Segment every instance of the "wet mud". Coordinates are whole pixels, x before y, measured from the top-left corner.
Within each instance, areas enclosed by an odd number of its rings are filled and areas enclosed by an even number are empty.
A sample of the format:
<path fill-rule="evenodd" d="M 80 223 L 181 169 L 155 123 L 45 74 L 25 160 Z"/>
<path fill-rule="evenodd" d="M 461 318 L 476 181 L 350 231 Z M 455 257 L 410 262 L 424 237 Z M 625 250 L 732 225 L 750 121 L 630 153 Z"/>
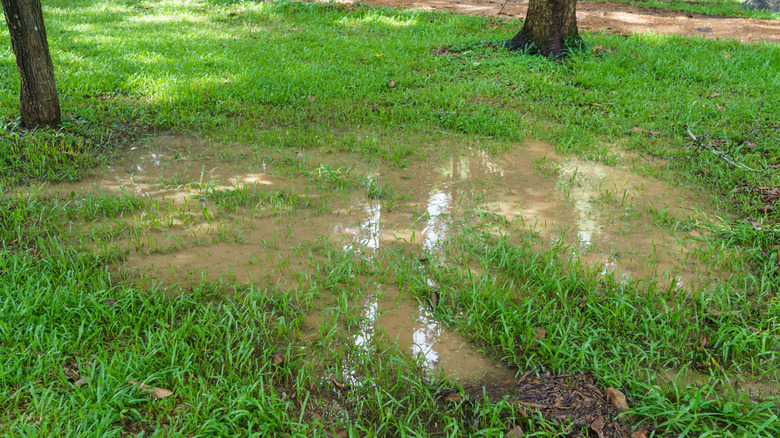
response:
<path fill-rule="evenodd" d="M 664 182 L 635 174 L 630 158 L 611 166 L 559 156 L 549 145 L 530 142 L 512 152 L 497 156 L 474 150 L 464 154 L 398 169 L 364 165 L 357 158 L 332 155 L 298 154 L 298 161 L 327 163 L 329 169 L 392 186 L 395 195 L 378 199 L 363 188 L 347 191 L 330 190 L 307 179 L 282 176 L 283 170 L 255 157 L 251 148 L 207 143 L 192 137 L 166 136 L 156 138 L 118 158 L 112 168 L 93 180 L 47 187 L 48 192 L 66 197 L 70 192 L 129 194 L 148 200 L 148 207 L 110 220 L 77 224 L 73 227 L 101 228 L 111 237 L 98 242 L 96 252 L 113 246 L 127 255 L 117 271 L 180 287 L 217 279 L 265 284 L 281 288 L 304 287 L 318 262 L 311 249 L 326 242 L 365 256 L 403 244 L 422 254 L 439 251 L 447 238 L 460 230 L 456 225 L 485 214 L 502 218 L 505 225 L 493 231 L 525 236 L 533 232 L 544 245 L 567 244 L 572 258 L 604 275 L 667 282 L 681 288 L 700 288 L 712 283 L 720 275 L 707 260 L 701 261 L 698 234 L 684 229 L 675 232 L 670 224 L 717 219 L 714 215 L 694 209 L 696 195 Z M 487 358 L 460 335 L 440 325 L 422 305 L 400 293 L 391 283 L 365 286 L 361 327 L 354 335 L 355 343 L 367 342 L 379 331 L 425 361 L 429 367 L 466 380 L 491 376 L 496 381 L 512 375 L 502 365 Z M 232 198 L 239 201 L 220 204 L 219 197 Z M 316 333 L 316 318 L 306 321 Z"/>

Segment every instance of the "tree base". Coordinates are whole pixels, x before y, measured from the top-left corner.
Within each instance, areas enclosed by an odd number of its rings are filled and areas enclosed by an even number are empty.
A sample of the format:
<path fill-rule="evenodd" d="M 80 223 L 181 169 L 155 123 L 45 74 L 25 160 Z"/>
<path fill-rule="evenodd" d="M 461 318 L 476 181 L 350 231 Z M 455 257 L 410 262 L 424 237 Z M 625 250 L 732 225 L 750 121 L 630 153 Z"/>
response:
<path fill-rule="evenodd" d="M 559 62 L 566 57 L 567 53 L 574 49 L 582 46 L 582 41 L 578 33 L 576 17 L 576 0 L 530 0 L 526 18 L 520 31 L 512 40 L 508 41 L 505 45 L 509 50 L 523 50 L 530 54 L 540 54 Z"/>
<path fill-rule="evenodd" d="M 507 41 L 504 45 L 505 48 L 512 51 L 522 51 L 526 54 L 533 55 L 542 55 L 556 61 L 561 61 L 565 59 L 569 53 L 584 48 L 585 43 L 575 30 L 574 35 L 566 38 L 559 38 L 552 41 L 548 41 L 540 47 L 529 33 L 525 33 L 521 31 L 512 39 Z"/>

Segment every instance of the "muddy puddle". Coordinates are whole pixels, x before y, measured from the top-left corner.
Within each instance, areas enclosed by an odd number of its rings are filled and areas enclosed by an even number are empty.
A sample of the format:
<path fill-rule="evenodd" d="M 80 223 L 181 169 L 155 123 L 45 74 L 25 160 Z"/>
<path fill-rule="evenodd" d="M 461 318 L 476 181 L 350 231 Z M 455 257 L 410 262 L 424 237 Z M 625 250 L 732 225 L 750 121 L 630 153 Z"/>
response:
<path fill-rule="evenodd" d="M 514 373 L 505 366 L 489 358 L 461 336 L 440 324 L 425 305 L 420 305 L 417 300 L 401 293 L 395 286 L 374 283 L 367 285 L 363 299 L 356 304 L 360 309 L 361 320 L 359 326 L 353 330 L 352 338 L 356 345 L 368 351 L 375 351 L 374 340 L 378 335 L 395 342 L 409 354 L 420 359 L 431 372 L 442 371 L 448 378 L 455 378 L 465 382 L 478 380 L 499 381 L 513 378 Z M 309 331 L 308 336 L 316 336 L 318 328 L 326 317 L 321 313 L 315 313 L 307 316 L 305 321 Z"/>
<path fill-rule="evenodd" d="M 298 154 L 298 161 L 328 163 L 323 169 L 338 178 L 358 175 L 368 186 L 391 185 L 393 196 L 374 196 L 363 186 L 345 192 L 314 187 L 311 179 L 282 177 L 281 170 L 255 157 L 251 148 L 206 143 L 192 137 L 162 136 L 123 154 L 104 174 L 92 180 L 54 186 L 45 189 L 63 195 L 100 192 L 131 195 L 148 200 L 147 207 L 115 218 L 73 225 L 102 230 L 97 251 L 113 248 L 128 255 L 119 267 L 126 273 L 139 272 L 165 284 L 184 286 L 204 280 L 226 279 L 239 282 L 258 282 L 284 288 L 304 287 L 317 261 L 311 250 L 324 240 L 355 251 L 366 257 L 391 245 L 410 245 L 421 253 L 437 251 L 447 237 L 459 230 L 457 221 L 476 212 L 505 219 L 506 227 L 493 231 L 510 233 L 533 230 L 545 244 L 566 243 L 573 258 L 605 275 L 646 280 L 660 279 L 684 289 L 706 287 L 718 274 L 700 255 L 696 232 L 671 231 L 669 223 L 716 220 L 706 213 L 692 209 L 696 196 L 657 180 L 636 175 L 627 160 L 615 167 L 558 156 L 550 146 L 533 142 L 501 156 L 478 152 L 390 170 L 360 164 L 357 159 L 332 155 L 313 156 Z M 364 322 L 353 340 L 359 345 L 380 331 L 423 359 L 432 369 L 465 379 L 508 376 L 509 370 L 483 355 L 460 335 L 438 324 L 422 305 L 400 294 L 391 284 L 366 288 L 362 311 Z M 306 322 L 316 327 L 316 316 Z"/>

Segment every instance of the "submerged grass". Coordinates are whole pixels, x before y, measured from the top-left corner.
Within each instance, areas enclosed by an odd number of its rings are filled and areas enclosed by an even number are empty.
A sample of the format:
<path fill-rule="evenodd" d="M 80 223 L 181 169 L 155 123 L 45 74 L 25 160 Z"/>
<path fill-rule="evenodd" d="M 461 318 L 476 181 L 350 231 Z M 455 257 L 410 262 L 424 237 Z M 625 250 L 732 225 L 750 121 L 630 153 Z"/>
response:
<path fill-rule="evenodd" d="M 18 79 L 8 36 L 0 34 L 0 142 L 0 432 L 10 435 L 113 436 L 131 434 L 182 436 L 312 435 L 316 434 L 494 436 L 517 424 L 539 437 L 572 432 L 576 426 L 526 418 L 500 400 L 486 401 L 479 414 L 441 402 L 441 393 L 458 385 L 428 372 L 398 346 L 378 336 L 368 350 L 355 344 L 353 332 L 363 318 L 358 303 L 367 282 L 397 282 L 425 303 L 435 279 L 441 297 L 434 314 L 519 371 L 589 371 L 601 385 L 622 388 L 630 400 L 632 424 L 659 435 L 779 436 L 777 399 L 752 398 L 729 390 L 735 378 L 777 380 L 778 214 L 763 188 L 777 188 L 780 52 L 775 45 L 653 35 L 583 34 L 589 47 L 562 64 L 506 52 L 498 45 L 518 31 L 520 21 L 430 12 L 294 2 L 81 0 L 47 2 L 44 10 L 65 118 L 60 130 L 22 131 L 16 127 Z M 142 287 L 108 268 L 126 257 L 132 242 L 146 252 L 175 252 L 184 245 L 209 245 L 196 239 L 153 246 L 151 234 L 166 229 L 174 220 L 216 223 L 249 209 L 255 217 L 313 215 L 328 210 L 332 194 L 360 192 L 391 210 L 404 194 L 372 169 L 379 164 L 397 169 L 468 148 L 505 152 L 526 137 L 549 141 L 559 150 L 611 163 L 622 148 L 668 158 L 665 165 L 644 168 L 647 173 L 680 180 L 713 194 L 720 208 L 735 211 L 735 219 L 719 224 L 675 223 L 661 207 L 649 212 L 660 226 L 698 228 L 713 245 L 731 248 L 723 265 L 739 267 L 730 278 L 687 293 L 654 281 L 626 283 L 571 264 L 567 247 L 549 249 L 469 229 L 440 245 L 448 260 L 427 253 L 432 262 L 424 269 L 404 251 L 379 253 L 373 259 L 323 240 L 302 244 L 297 288 L 285 289 L 271 282 L 238 285 L 228 280 Z M 190 187 L 200 195 L 185 213 L 162 200 L 125 193 L 62 193 L 53 197 L 31 185 L 83 179 L 147 132 L 190 133 L 252 148 L 249 152 L 224 147 L 214 154 L 225 163 L 271 163 L 275 173 L 304 181 L 310 191 L 273 190 L 238 184 L 228 190 L 214 182 L 174 176 L 158 181 L 160 187 Z M 705 375 L 704 385 L 672 386 L 656 377 L 662 372 L 688 369 Z M 317 340 L 307 341 L 303 315 L 319 309 L 321 300 L 333 318 L 320 325 Z M 706 146 L 760 172 L 744 171 L 691 141 L 681 125 L 703 136 Z M 173 390 L 173 396 L 157 400 L 130 381 Z M 479 277 L 457 267 L 478 265 L 485 273 Z M 339 161 L 347 153 L 367 168 Z M 317 163 L 306 159 L 313 151 L 324 158 Z M 239 240 L 223 232 L 214 241 Z M 558 171 L 541 161 L 541 173 Z"/>

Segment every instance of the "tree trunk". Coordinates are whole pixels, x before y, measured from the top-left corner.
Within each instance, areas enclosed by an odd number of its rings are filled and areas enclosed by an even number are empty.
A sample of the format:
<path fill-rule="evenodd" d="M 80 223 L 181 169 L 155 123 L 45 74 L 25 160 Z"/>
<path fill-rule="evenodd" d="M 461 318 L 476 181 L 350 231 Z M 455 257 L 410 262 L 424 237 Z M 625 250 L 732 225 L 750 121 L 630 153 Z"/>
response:
<path fill-rule="evenodd" d="M 581 39 L 578 33 L 576 18 L 576 0 L 530 0 L 525 21 L 519 33 L 511 40 L 506 43 L 506 47 L 512 50 L 528 50 L 532 54 L 539 54 L 559 61 L 565 57 L 567 51 L 581 44 Z"/>
<path fill-rule="evenodd" d="M 60 107 L 56 87 L 54 73 L 45 29 L 44 25 L 40 0 L 0 0 L 10 34 L 13 48 L 20 76 L 21 87 L 20 98 L 21 103 L 20 108 L 23 126 L 27 128 L 58 125 L 60 121 Z"/>

